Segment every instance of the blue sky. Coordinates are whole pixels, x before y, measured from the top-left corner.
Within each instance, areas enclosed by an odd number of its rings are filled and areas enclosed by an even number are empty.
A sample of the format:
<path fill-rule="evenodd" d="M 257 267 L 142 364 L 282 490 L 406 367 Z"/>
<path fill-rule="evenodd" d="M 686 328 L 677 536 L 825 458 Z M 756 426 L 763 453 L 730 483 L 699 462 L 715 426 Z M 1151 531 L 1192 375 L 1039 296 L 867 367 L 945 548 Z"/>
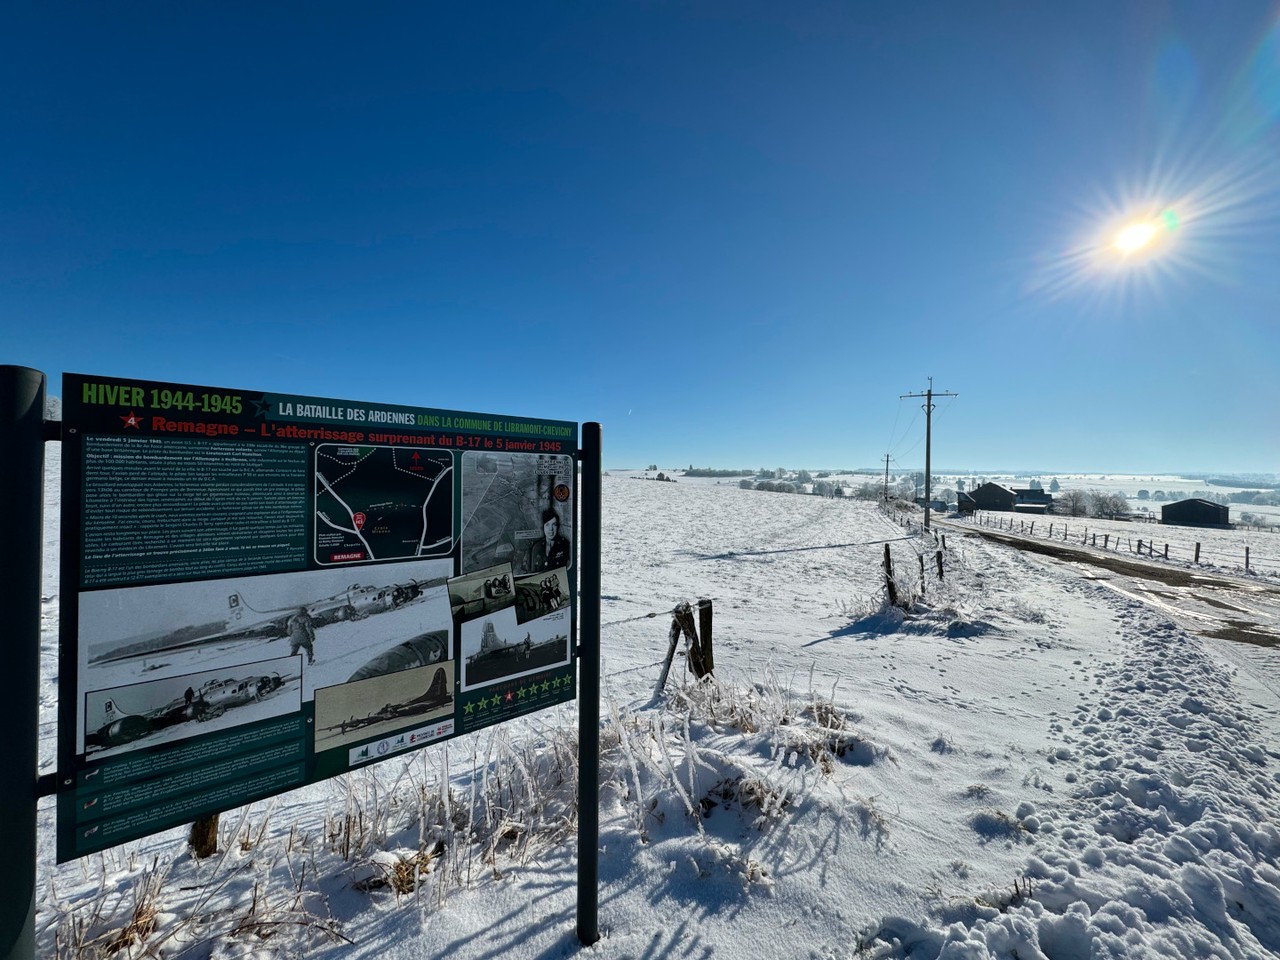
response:
<path fill-rule="evenodd" d="M 957 392 L 934 416 L 934 464 L 962 469 L 1280 471 L 1280 422 L 1274 388 L 1280 342 L 1280 6 L 1274 3 L 757 4 L 731 3 L 400 4 L 9 4 L 1 15 L 0 290 L 1 362 L 77 372 L 604 423 L 607 465 L 875 466 L 887 452 L 905 469 L 924 462 L 919 402 L 898 397 L 927 387 Z M 1167 212 L 1178 224 L 1155 255 L 1123 258 L 1105 247 L 1124 219 Z"/>

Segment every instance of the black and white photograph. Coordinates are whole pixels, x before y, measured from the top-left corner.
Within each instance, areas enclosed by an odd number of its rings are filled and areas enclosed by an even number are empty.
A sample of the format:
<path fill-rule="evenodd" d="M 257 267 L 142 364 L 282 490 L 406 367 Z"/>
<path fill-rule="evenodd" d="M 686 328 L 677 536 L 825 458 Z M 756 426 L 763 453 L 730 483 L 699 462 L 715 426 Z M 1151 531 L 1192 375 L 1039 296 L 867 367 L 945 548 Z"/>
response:
<path fill-rule="evenodd" d="M 301 668 L 301 700 L 311 700 L 314 689 L 358 678 L 443 661 L 451 657 L 451 619 L 446 586 L 452 563 L 444 559 L 343 570 L 326 570 L 94 591 L 79 597 L 78 688 L 84 692 L 217 670 L 220 676 L 238 676 L 241 669 L 264 658 L 294 657 Z M 88 719 L 82 718 L 77 735 L 82 738 Z"/>
<path fill-rule="evenodd" d="M 454 661 L 446 662 L 317 689 L 315 693 L 315 748 L 317 752 L 385 735 L 400 729 L 406 729 L 440 717 L 452 715 L 454 700 Z"/>
<path fill-rule="evenodd" d="M 570 660 L 570 610 L 561 609 L 540 619 L 521 624 L 517 622 L 514 607 L 493 615 L 461 624 L 462 690 L 469 690 L 517 678 L 553 667 L 568 664 Z"/>
<path fill-rule="evenodd" d="M 492 613 L 517 603 L 511 564 L 504 563 L 475 571 L 449 581 L 447 586 L 452 614 L 455 621 L 466 620 Z"/>
<path fill-rule="evenodd" d="M 517 576 L 572 566 L 573 460 L 568 456 L 501 453 L 467 451 L 462 457 L 462 493 L 461 570 L 465 573 L 508 562 Z"/>
<path fill-rule="evenodd" d="M 536 573 L 517 578 L 516 583 L 516 602 L 518 622 L 523 624 L 569 606 L 571 600 L 567 569 L 562 568 L 545 573 Z"/>
<path fill-rule="evenodd" d="M 85 754 L 96 759 L 167 743 L 301 711 L 300 657 L 288 656 L 246 664 L 234 672 L 224 670 L 200 672 L 87 692 L 84 699 L 84 723 L 82 732 Z"/>

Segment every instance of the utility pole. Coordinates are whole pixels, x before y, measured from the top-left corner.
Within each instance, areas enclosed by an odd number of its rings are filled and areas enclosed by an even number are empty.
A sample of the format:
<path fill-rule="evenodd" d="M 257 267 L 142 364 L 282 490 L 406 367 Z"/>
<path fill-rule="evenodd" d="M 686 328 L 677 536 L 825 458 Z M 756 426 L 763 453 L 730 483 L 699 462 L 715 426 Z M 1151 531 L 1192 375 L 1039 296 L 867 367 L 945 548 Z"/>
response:
<path fill-rule="evenodd" d="M 886 454 L 884 458 L 885 462 L 885 474 L 883 499 L 887 502 L 888 498 L 888 490 L 889 468 L 890 455 Z"/>
<path fill-rule="evenodd" d="M 931 468 L 931 415 L 935 407 L 932 399 L 936 396 L 943 396 L 954 397 L 959 395 L 951 392 L 935 393 L 932 389 L 932 377 L 929 377 L 929 387 L 925 393 L 912 393 L 900 395 L 900 399 L 911 397 L 918 398 L 922 397 L 927 401 L 921 407 L 926 413 L 925 493 L 924 528 L 927 532 L 930 528 Z"/>

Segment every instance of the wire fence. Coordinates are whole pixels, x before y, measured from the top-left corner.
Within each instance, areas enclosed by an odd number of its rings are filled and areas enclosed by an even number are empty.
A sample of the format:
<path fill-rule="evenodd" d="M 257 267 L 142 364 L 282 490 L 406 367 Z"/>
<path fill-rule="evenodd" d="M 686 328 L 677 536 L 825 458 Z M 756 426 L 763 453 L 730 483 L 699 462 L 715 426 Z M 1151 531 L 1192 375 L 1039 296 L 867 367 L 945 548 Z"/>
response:
<path fill-rule="evenodd" d="M 1095 548 L 1114 553 L 1126 553 L 1151 559 L 1229 571 L 1280 577 L 1280 534 L 1206 528 L 1197 535 L 1188 528 L 1144 523 L 1136 528 L 1131 522 L 1099 519 L 1038 516 L 1031 518 L 1002 512 L 978 511 L 971 521 L 976 525 L 1043 540 L 1053 540 Z"/>

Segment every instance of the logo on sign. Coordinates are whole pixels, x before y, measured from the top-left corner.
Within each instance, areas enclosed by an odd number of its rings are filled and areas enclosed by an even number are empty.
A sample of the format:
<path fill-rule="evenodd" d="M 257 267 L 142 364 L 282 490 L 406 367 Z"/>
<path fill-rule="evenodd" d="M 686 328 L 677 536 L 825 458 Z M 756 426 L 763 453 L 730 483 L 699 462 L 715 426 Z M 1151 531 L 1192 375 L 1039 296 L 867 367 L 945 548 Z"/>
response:
<path fill-rule="evenodd" d="M 357 530 L 362 530 L 366 520 L 366 515 L 362 512 L 358 512 L 353 515 L 354 524 Z"/>

